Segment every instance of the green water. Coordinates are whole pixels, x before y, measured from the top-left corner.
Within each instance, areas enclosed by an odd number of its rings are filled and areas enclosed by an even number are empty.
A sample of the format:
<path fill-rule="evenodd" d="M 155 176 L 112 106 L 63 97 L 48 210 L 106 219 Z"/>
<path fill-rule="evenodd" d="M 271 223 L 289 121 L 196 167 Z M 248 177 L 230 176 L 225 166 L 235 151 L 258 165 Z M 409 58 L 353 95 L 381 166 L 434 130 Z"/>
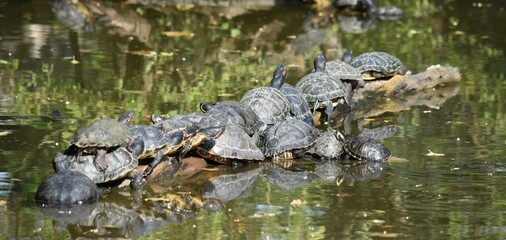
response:
<path fill-rule="evenodd" d="M 318 13 L 311 5 L 290 3 L 273 6 L 267 1 L 258 1 L 259 6 L 237 7 L 219 7 L 149 6 L 120 3 L 100 4 L 101 16 L 93 15 L 83 28 L 55 16 L 50 1 L 0 1 L 0 141 L 0 237 L 5 238 L 35 238 L 56 239 L 82 236 L 95 237 L 94 223 L 73 224 L 46 214 L 35 206 L 33 196 L 40 182 L 52 174 L 51 161 L 55 154 L 68 146 L 65 139 L 82 126 L 100 117 L 115 117 L 127 110 L 134 111 L 134 124 L 148 124 L 150 113 L 173 114 L 197 111 L 199 103 L 226 100 L 238 100 L 248 90 L 268 83 L 277 64 L 288 64 L 288 82 L 293 83 L 312 70 L 312 58 L 321 50 L 328 56 L 339 57 L 345 49 L 352 48 L 355 54 L 375 50 L 388 52 L 398 57 L 415 74 L 434 64 L 459 68 L 462 79 L 437 106 L 420 105 L 366 119 L 366 128 L 395 124 L 398 132 L 382 141 L 400 161 L 392 162 L 378 170 L 378 174 L 368 179 L 353 178 L 351 173 L 338 187 L 333 181 L 324 181 L 312 171 L 307 170 L 299 186 L 287 187 L 273 179 L 265 169 L 256 170 L 240 197 L 223 200 L 223 210 L 214 212 L 201 209 L 185 212 L 172 212 L 164 205 L 145 200 L 140 207 L 132 208 L 131 192 L 124 190 L 108 194 L 84 213 L 102 210 L 120 218 L 115 223 L 131 222 L 121 227 L 108 226 L 102 236 L 189 239 L 359 239 L 388 237 L 414 239 L 505 239 L 506 160 L 505 81 L 506 62 L 504 56 L 506 41 L 504 37 L 505 4 L 501 1 L 381 1 L 380 5 L 394 5 L 404 10 L 402 19 L 389 21 L 377 19 L 369 28 L 357 33 L 349 32 L 344 20 L 332 11 Z M 199 184 L 216 172 L 198 175 L 190 180 L 153 186 L 141 193 L 143 197 L 162 196 L 164 192 L 191 192 L 200 196 L 207 189 Z M 426 156 L 429 150 L 445 156 Z M 61 114 L 57 117 L 50 115 L 55 109 Z"/>

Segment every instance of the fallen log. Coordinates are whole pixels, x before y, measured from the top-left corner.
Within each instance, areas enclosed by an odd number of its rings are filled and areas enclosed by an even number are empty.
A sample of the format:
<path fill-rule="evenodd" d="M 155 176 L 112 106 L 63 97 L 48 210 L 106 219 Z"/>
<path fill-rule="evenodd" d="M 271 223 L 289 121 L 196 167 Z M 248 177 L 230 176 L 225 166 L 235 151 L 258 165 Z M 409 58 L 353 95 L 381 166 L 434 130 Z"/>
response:
<path fill-rule="evenodd" d="M 338 127 L 349 124 L 349 122 L 357 119 L 374 118 L 386 113 L 396 113 L 408 110 L 415 106 L 427 106 L 431 108 L 437 109 L 442 105 L 450 98 L 458 94 L 460 86 L 461 75 L 458 68 L 435 65 L 429 67 L 424 71 L 413 75 L 409 72 L 405 75 L 396 75 L 388 80 L 367 81 L 365 87 L 357 89 L 353 96 L 354 106 L 351 110 L 346 106 L 338 106 L 338 110 L 333 113 L 332 119 L 338 119 L 331 126 Z M 319 114 L 315 114 L 315 123 L 319 122 Z"/>

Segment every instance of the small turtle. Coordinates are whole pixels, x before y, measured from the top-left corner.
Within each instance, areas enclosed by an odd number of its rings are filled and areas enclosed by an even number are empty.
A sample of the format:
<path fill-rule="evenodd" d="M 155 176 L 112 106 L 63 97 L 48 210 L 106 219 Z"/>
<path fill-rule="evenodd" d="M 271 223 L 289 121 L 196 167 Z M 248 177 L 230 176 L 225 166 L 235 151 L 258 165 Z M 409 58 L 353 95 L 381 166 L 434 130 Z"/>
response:
<path fill-rule="evenodd" d="M 356 159 L 363 161 L 382 162 L 388 159 L 391 155 L 391 152 L 383 144 L 372 138 L 363 136 L 348 138 L 350 139 L 345 139 L 343 135 L 338 132 L 338 138 L 343 144 L 343 146 L 347 154 Z"/>
<path fill-rule="evenodd" d="M 240 102 L 234 101 L 220 101 L 222 102 L 211 103 L 201 103 L 200 106 L 201 111 L 220 121 L 225 125 L 236 125 L 242 127 L 247 134 L 251 136 L 258 130 L 263 128 L 263 122 L 261 122 L 257 114 L 251 110 L 251 109 Z"/>
<path fill-rule="evenodd" d="M 341 142 L 337 138 L 335 130 L 329 129 L 329 130 L 321 132 L 314 145 L 308 151 L 308 153 L 316 155 L 323 159 L 337 159 L 342 155 L 343 151 L 343 146 Z"/>
<path fill-rule="evenodd" d="M 82 204 L 95 202 L 101 193 L 95 183 L 85 175 L 79 172 L 73 171 L 61 171 L 43 181 L 39 186 L 35 195 L 35 199 L 37 203 L 54 205 L 67 204 Z"/>
<path fill-rule="evenodd" d="M 383 52 L 368 52 L 360 55 L 353 59 L 350 64 L 354 67 L 360 70 L 365 80 L 373 80 L 391 77 L 397 74 L 404 75 L 408 70 L 402 63 L 399 59 L 387 53 Z"/>
<path fill-rule="evenodd" d="M 343 98 L 348 106 L 351 102 L 347 102 L 348 97 L 346 97 L 346 87 L 342 81 L 334 78 L 325 72 L 325 57 L 321 53 L 316 56 L 314 63 L 315 71 L 301 78 L 295 87 L 300 90 L 312 109 L 325 108 L 325 112 L 327 116 L 328 128 L 330 128 L 330 117 L 333 110 L 333 106 L 332 102 Z"/>
<path fill-rule="evenodd" d="M 97 171 L 104 172 L 108 169 L 108 162 L 104 158 L 109 148 L 132 143 L 131 142 L 131 138 L 128 126 L 131 122 L 133 116 L 131 112 L 127 112 L 121 116 L 118 120 L 110 119 L 112 118 L 99 119 L 84 127 L 79 129 L 76 134 L 67 139 L 71 144 L 76 146 L 79 149 L 78 154 L 87 153 L 96 154 L 93 163 Z M 78 157 L 78 161 L 82 158 Z"/>
<path fill-rule="evenodd" d="M 126 177 L 133 178 L 132 187 L 135 188 L 141 184 L 143 180 L 143 176 L 140 171 L 137 171 L 138 160 L 136 156 L 125 148 L 123 147 L 116 147 L 109 150 L 104 156 L 104 161 L 106 161 L 109 167 L 103 172 L 96 169 L 93 164 L 94 158 L 92 155 L 83 155 L 79 156 L 76 150 L 71 147 L 64 152 L 66 153 L 58 153 L 54 161 L 55 172 L 70 171 L 74 171 L 82 173 L 92 180 L 94 182 L 98 184 L 112 181 Z M 78 161 L 77 158 L 81 158 Z"/>
<path fill-rule="evenodd" d="M 341 60 L 333 60 L 326 63 L 325 69 L 328 74 L 336 78 L 338 78 L 346 84 L 351 84 L 354 90 L 357 87 L 364 87 L 365 83 L 362 75 L 360 70 L 350 65 L 352 58 L 352 50 L 348 49 L 343 55 Z"/>
<path fill-rule="evenodd" d="M 231 159 L 246 160 L 263 160 L 264 156 L 260 149 L 258 148 L 254 139 L 248 135 L 239 127 L 235 125 L 228 125 L 220 137 L 203 141 L 196 149 L 197 154 L 206 159 L 212 160 L 223 164 L 227 164 L 231 163 Z"/>
<path fill-rule="evenodd" d="M 266 157 L 271 157 L 275 159 L 290 159 L 302 157 L 305 153 L 305 150 L 314 144 L 319 134 L 319 130 L 312 125 L 310 125 L 303 121 L 298 119 L 293 118 L 286 120 L 268 128 L 262 149 L 263 152 Z"/>
<path fill-rule="evenodd" d="M 262 87 L 253 89 L 244 94 L 240 101 L 242 103 L 258 115 L 261 121 L 266 124 L 271 125 L 283 121 L 290 116 L 290 104 L 287 98 L 280 90 L 280 89 L 284 82 L 284 78 L 286 75 L 286 70 L 283 66 L 278 66 L 273 75 L 273 78 L 269 87 Z"/>

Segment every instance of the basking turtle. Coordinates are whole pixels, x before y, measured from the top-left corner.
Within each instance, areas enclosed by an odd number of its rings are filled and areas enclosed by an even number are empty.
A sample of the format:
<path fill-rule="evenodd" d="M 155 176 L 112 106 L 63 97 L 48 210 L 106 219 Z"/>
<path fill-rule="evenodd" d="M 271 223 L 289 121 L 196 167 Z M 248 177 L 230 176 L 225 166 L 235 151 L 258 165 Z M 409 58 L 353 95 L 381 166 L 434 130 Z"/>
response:
<path fill-rule="evenodd" d="M 210 127 L 222 127 L 226 126 L 223 123 L 207 114 L 195 112 L 179 115 L 174 115 L 164 119 L 160 116 L 156 114 L 152 114 L 151 119 L 153 123 L 153 126 L 161 129 L 166 132 L 170 134 L 176 132 L 183 131 L 185 137 L 189 137 L 194 135 L 198 130 Z"/>
<path fill-rule="evenodd" d="M 85 175 L 79 172 L 71 171 L 61 171 L 43 181 L 39 186 L 35 195 L 35 199 L 37 203 L 54 205 L 67 204 L 77 204 L 92 203 L 98 199 L 100 192 L 95 183 Z"/>
<path fill-rule="evenodd" d="M 242 103 L 258 115 L 261 121 L 266 124 L 271 125 L 283 121 L 290 116 L 290 104 L 287 98 L 280 90 L 280 89 L 284 82 L 284 78 L 286 75 L 286 69 L 280 65 L 274 72 L 272 81 L 269 87 L 262 87 L 253 89 L 244 94 L 240 101 Z"/>
<path fill-rule="evenodd" d="M 78 160 L 82 162 L 80 155 L 84 153 L 96 154 L 93 163 L 97 171 L 104 172 L 108 169 L 108 161 L 105 160 L 105 155 L 109 148 L 132 143 L 131 142 L 131 138 L 128 126 L 131 122 L 133 116 L 131 112 L 127 112 L 117 120 L 111 119 L 112 118 L 99 119 L 84 127 L 79 129 L 76 134 L 67 139 L 70 143 L 78 148 Z"/>
<path fill-rule="evenodd" d="M 266 157 L 272 157 L 275 159 L 289 159 L 301 157 L 305 154 L 305 150 L 314 144 L 319 134 L 319 130 L 312 125 L 310 125 L 303 121 L 298 119 L 293 118 L 286 120 L 268 128 L 262 149 L 263 152 Z"/>
<path fill-rule="evenodd" d="M 310 125 L 314 125 L 313 119 L 313 115 L 310 109 L 309 104 L 300 91 L 300 90 L 291 85 L 287 83 L 284 83 L 280 90 L 284 93 L 290 104 L 291 108 L 292 115 L 296 118 L 302 120 Z"/>
<path fill-rule="evenodd" d="M 408 70 L 402 63 L 399 59 L 387 53 L 383 52 L 368 52 L 360 55 L 353 59 L 350 64 L 354 67 L 360 70 L 365 80 L 373 80 L 391 77 L 397 74 L 404 75 Z"/>
<path fill-rule="evenodd" d="M 130 128 L 131 133 L 135 140 L 131 147 L 136 150 L 134 151 L 140 152 L 139 159 L 149 158 L 153 157 L 154 158 L 149 167 L 145 169 L 144 174 L 145 177 L 149 176 L 157 165 L 162 161 L 164 155 L 176 155 L 178 161 L 189 151 L 193 148 L 201 144 L 202 141 L 215 138 L 221 135 L 226 127 L 222 126 L 211 126 L 200 128 L 193 128 L 193 123 L 184 128 L 184 123 L 179 131 L 172 131 L 166 132 L 161 129 L 154 126 L 135 126 Z M 171 121 L 167 121 L 165 125 L 167 127 L 170 125 Z M 177 123 L 181 123 L 185 121 L 174 121 Z"/>
<path fill-rule="evenodd" d="M 96 183 L 103 183 L 112 181 L 126 177 L 132 178 L 132 187 L 135 188 L 141 184 L 143 180 L 143 175 L 136 168 L 138 164 L 137 156 L 132 153 L 123 147 L 117 147 L 107 152 L 104 156 L 104 161 L 106 161 L 109 167 L 103 172 L 96 169 L 93 164 L 94 158 L 92 155 L 83 155 L 79 156 L 76 150 L 72 148 L 67 149 L 66 153 L 58 153 L 54 161 L 55 172 L 70 171 L 74 171 L 82 173 Z"/>
<path fill-rule="evenodd" d="M 316 155 L 323 159 L 337 159 L 342 155 L 343 151 L 343 147 L 342 143 L 338 140 L 336 135 L 336 131 L 331 129 L 327 129 L 329 130 L 321 132 L 314 145 L 308 151 L 308 153 Z"/>
<path fill-rule="evenodd" d="M 333 101 L 344 98 L 347 105 L 351 103 L 347 101 L 348 97 L 345 97 L 346 93 L 346 86 L 339 79 L 335 79 L 325 72 L 325 57 L 320 53 L 315 57 L 314 64 L 315 71 L 301 78 L 295 87 L 299 89 L 309 104 L 310 108 L 314 109 L 325 108 L 325 112 L 327 116 L 328 127 L 330 128 L 330 117 L 333 110 Z"/>
<path fill-rule="evenodd" d="M 337 60 L 327 61 L 325 69 L 327 73 L 335 78 L 338 78 L 346 84 L 348 83 L 352 85 L 354 90 L 357 87 L 364 87 L 365 83 L 362 75 L 360 70 L 350 65 L 352 58 L 352 50 L 347 50 L 343 55 L 341 60 Z"/>
<path fill-rule="evenodd" d="M 344 151 L 352 157 L 359 160 L 364 161 L 378 162 L 382 162 L 388 159 L 391 155 L 391 152 L 383 144 L 372 138 L 363 136 L 348 138 L 350 139 L 345 139 L 343 135 L 338 132 L 338 139 L 343 143 Z"/>
<path fill-rule="evenodd" d="M 210 103 L 200 103 L 200 109 L 207 114 L 223 123 L 225 125 L 236 125 L 242 127 L 247 134 L 251 136 L 258 130 L 262 128 L 263 124 L 260 120 L 257 114 L 251 110 L 251 109 L 240 102 L 234 101 L 220 101 L 222 102 Z"/>
<path fill-rule="evenodd" d="M 230 125 L 226 127 L 224 132 L 218 137 L 214 139 L 205 140 L 196 148 L 196 152 L 201 156 L 206 159 L 212 160 L 224 164 L 230 164 L 232 159 L 245 160 L 263 160 L 264 156 L 260 149 L 257 146 L 254 139 L 248 135 L 239 127 L 235 125 Z"/>

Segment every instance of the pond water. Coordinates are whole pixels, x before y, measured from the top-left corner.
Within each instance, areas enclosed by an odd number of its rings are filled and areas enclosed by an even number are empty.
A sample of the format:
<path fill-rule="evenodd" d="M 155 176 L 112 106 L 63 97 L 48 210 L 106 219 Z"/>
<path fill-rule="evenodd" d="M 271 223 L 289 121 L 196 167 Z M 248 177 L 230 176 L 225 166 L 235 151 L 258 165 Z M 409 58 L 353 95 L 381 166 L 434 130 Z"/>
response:
<path fill-rule="evenodd" d="M 505 29 L 501 25 L 506 18 L 504 1 L 378 1 L 381 6 L 398 6 L 405 14 L 398 20 L 368 19 L 340 15 L 333 9 L 318 8 L 314 5 L 276 1 L 237 1 L 232 8 L 229 1 L 201 1 L 199 6 L 176 4 L 171 1 L 132 1 L 99 4 L 93 1 L 68 8 L 64 1 L 0 1 L 0 154 L 0 237 L 5 238 L 32 238 L 123 237 L 187 239 L 341 239 L 345 238 L 472 239 L 505 239 L 506 197 L 506 92 Z M 54 173 L 50 164 L 56 153 L 69 146 L 65 140 L 79 128 L 98 118 L 115 117 L 128 110 L 134 112 L 134 124 L 148 124 L 151 113 L 174 114 L 198 111 L 199 103 L 239 99 L 247 90 L 268 84 L 277 63 L 288 64 L 288 82 L 293 83 L 312 70 L 312 60 L 317 53 L 324 52 L 328 58 L 339 58 L 345 49 L 352 49 L 355 54 L 376 50 L 396 55 L 415 74 L 434 64 L 459 68 L 462 78 L 459 83 L 434 89 L 440 101 L 414 105 L 352 121 L 352 134 L 358 134 L 360 122 L 367 128 L 391 128 L 396 130 L 381 141 L 391 150 L 396 159 L 385 165 L 342 165 L 305 159 L 287 170 L 273 165 L 250 165 L 232 169 L 221 167 L 210 169 L 187 179 L 149 184 L 140 194 L 145 200 L 138 204 L 132 200 L 136 194 L 127 189 L 112 190 L 93 205 L 74 210 L 73 215 L 50 213 L 36 206 L 33 197 L 40 182 Z M 224 208 L 214 211 L 201 205 L 208 199 L 217 199 Z M 333 122 L 334 126 L 341 128 L 341 122 Z"/>

